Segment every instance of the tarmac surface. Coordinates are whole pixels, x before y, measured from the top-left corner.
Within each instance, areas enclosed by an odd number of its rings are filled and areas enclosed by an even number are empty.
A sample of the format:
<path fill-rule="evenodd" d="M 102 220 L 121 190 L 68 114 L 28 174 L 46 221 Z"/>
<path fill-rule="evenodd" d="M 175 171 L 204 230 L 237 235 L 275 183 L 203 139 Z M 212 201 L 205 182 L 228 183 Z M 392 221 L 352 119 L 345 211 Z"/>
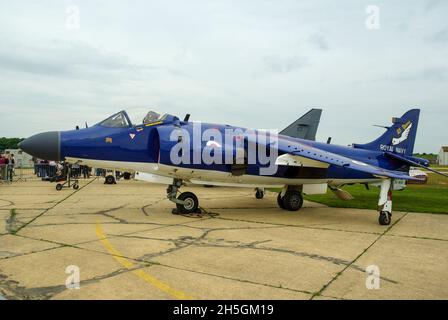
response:
<path fill-rule="evenodd" d="M 378 225 L 376 210 L 338 209 L 307 202 L 299 212 L 286 212 L 277 207 L 275 193 L 267 193 L 263 200 L 255 199 L 253 189 L 184 187 L 181 191 L 193 191 L 199 198 L 203 213 L 192 217 L 171 214 L 173 204 L 165 198 L 165 186 L 136 181 L 120 181 L 115 185 L 104 185 L 102 179 L 81 180 L 79 190 L 67 189 L 56 191 L 54 184 L 35 180 L 0 186 L 0 298 L 13 299 L 448 299 L 448 215 L 394 212 L 392 225 L 388 227 Z M 373 265 L 379 269 L 379 278 L 366 272 L 366 268 Z M 66 284 L 76 283 L 78 269 L 80 280 L 79 289 L 68 289 Z"/>

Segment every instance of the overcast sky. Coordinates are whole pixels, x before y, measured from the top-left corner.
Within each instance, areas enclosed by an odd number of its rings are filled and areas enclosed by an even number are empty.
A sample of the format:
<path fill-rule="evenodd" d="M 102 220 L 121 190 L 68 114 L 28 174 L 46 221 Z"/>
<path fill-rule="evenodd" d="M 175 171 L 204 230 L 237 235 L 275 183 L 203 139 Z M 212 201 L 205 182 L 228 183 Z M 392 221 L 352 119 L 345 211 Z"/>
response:
<path fill-rule="evenodd" d="M 363 143 L 375 138 L 383 132 L 372 124 L 389 125 L 392 116 L 400 116 L 408 109 L 418 107 L 422 109 L 415 152 L 437 152 L 441 144 L 448 145 L 448 1 L 429 0 L 383 1 L 314 1 L 216 0 L 190 1 L 106 0 L 64 1 L 56 0 L 18 1 L 0 0 L 0 136 L 25 137 L 43 131 L 72 129 L 76 125 L 93 124 L 113 113 L 131 106 L 145 106 L 183 117 L 185 113 L 192 113 L 191 119 L 257 128 L 283 128 L 312 107 L 324 108 L 317 139 L 324 142 L 331 135 L 335 144 Z M 379 21 L 375 11 L 366 11 L 369 4 L 379 8 Z"/>

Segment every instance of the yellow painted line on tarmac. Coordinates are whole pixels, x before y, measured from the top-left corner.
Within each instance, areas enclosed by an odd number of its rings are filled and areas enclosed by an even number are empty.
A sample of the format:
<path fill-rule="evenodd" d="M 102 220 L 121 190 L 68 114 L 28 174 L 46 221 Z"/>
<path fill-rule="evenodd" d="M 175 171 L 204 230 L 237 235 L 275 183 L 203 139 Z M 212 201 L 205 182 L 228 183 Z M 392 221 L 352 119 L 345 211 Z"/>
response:
<path fill-rule="evenodd" d="M 143 270 L 139 269 L 131 271 L 140 278 L 159 289 L 168 294 L 178 299 L 184 300 L 187 299 L 194 299 L 183 292 L 172 288 L 167 284 L 163 282 L 152 276 Z M 128 269 L 133 269 L 135 266 L 135 264 L 123 256 L 110 242 L 107 238 L 102 229 L 101 224 L 97 223 L 96 228 L 96 234 L 108 252 L 122 265 Z"/>

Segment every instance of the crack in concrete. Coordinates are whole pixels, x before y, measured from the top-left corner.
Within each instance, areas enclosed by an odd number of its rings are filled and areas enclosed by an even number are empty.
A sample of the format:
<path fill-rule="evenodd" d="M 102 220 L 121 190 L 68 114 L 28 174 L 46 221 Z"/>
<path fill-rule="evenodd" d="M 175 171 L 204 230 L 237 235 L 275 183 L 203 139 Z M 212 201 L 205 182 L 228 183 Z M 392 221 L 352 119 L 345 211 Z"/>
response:
<path fill-rule="evenodd" d="M 32 299 L 45 300 L 49 299 L 58 294 L 66 290 L 68 290 L 65 284 L 61 285 L 27 288 L 24 286 L 20 286 L 19 282 L 10 279 L 5 275 L 0 272 L 0 295 L 4 295 L 7 299 L 24 299 L 28 300 Z M 132 269 L 123 269 L 121 268 L 117 270 L 107 274 L 80 281 L 80 286 L 96 283 L 103 280 L 125 273 L 139 269 L 148 267 L 146 266 L 139 266 Z"/>
<path fill-rule="evenodd" d="M 83 186 L 76 190 L 75 190 L 71 193 L 62 199 L 58 201 L 52 206 L 51 207 L 46 209 L 41 213 L 27 223 L 18 228 L 15 233 L 17 233 L 28 225 L 36 220 L 50 210 L 54 208 L 59 204 L 63 202 L 69 198 L 73 195 L 80 191 L 86 187 L 94 181 L 96 180 L 91 180 Z"/>
<path fill-rule="evenodd" d="M 105 210 L 101 210 L 96 212 L 90 213 L 95 215 L 96 214 L 105 216 L 115 220 L 120 223 L 127 224 L 128 224 L 128 221 L 120 218 L 118 218 L 110 214 L 108 214 L 112 212 L 123 208 L 126 207 L 127 204 L 125 204 L 118 207 L 113 208 Z"/>
<path fill-rule="evenodd" d="M 211 218 L 213 218 L 230 221 L 241 222 L 245 222 L 259 224 L 267 224 L 280 226 L 287 227 L 300 228 L 316 230 L 333 231 L 345 232 L 350 233 L 366 234 L 375 235 L 379 235 L 382 234 L 377 232 L 359 231 L 351 230 L 337 229 L 329 228 L 317 227 L 315 226 L 320 224 L 301 225 L 285 224 L 273 222 L 269 222 L 250 220 L 242 219 L 226 218 L 222 217 L 217 214 L 218 215 Z M 324 225 L 328 225 L 326 222 L 325 224 L 321 224 Z"/>
<path fill-rule="evenodd" d="M 391 234 L 386 236 L 391 237 L 408 238 L 415 239 L 426 240 L 443 241 L 447 242 L 448 240 L 448 239 L 435 238 L 427 237 L 412 236 L 404 235 L 397 235 Z"/>
<path fill-rule="evenodd" d="M 149 214 L 146 210 L 147 208 L 152 207 L 152 206 L 157 204 L 166 199 L 165 197 L 161 199 L 156 201 L 153 203 L 146 205 L 142 207 L 141 206 L 141 210 L 145 216 L 149 216 Z"/>
<path fill-rule="evenodd" d="M 59 246 L 48 248 L 47 248 L 40 250 L 36 250 L 28 252 L 22 253 L 12 253 L 10 254 L 12 255 L 8 256 L 2 258 L 0 255 L 0 261 L 14 258 L 21 257 L 37 253 L 40 253 L 64 247 L 69 247 L 69 245 L 61 244 L 59 244 Z M 40 241 L 37 239 L 32 239 L 35 240 Z"/>
<path fill-rule="evenodd" d="M 0 259 L 4 259 L 10 257 L 16 256 L 17 254 L 13 252 L 7 251 L 0 251 Z"/>
<path fill-rule="evenodd" d="M 8 202 L 6 203 L 8 204 L 0 205 L 0 207 L 14 206 L 15 204 L 15 203 L 9 200 L 4 199 L 0 199 L 0 201 Z"/>

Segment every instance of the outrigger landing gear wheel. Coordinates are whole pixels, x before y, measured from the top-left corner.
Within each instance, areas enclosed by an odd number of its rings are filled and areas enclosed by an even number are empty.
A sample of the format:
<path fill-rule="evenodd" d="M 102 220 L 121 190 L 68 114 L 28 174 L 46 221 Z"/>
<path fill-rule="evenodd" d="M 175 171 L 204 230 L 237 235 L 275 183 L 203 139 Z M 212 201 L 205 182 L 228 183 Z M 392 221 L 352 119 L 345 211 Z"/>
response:
<path fill-rule="evenodd" d="M 300 209 L 302 207 L 303 203 L 303 198 L 302 193 L 296 190 L 287 190 L 282 200 L 284 208 L 289 211 L 296 211 Z"/>
<path fill-rule="evenodd" d="M 390 225 L 391 221 L 391 213 L 386 211 L 381 211 L 379 215 L 379 224 L 382 225 Z"/>
<path fill-rule="evenodd" d="M 255 195 L 256 199 L 263 199 L 264 195 L 264 191 L 260 189 L 257 188 L 256 191 Z"/>
<path fill-rule="evenodd" d="M 177 203 L 176 204 L 177 209 L 179 213 L 184 214 L 189 214 L 197 212 L 199 206 L 199 202 L 198 199 L 194 193 L 190 192 L 184 192 L 179 195 L 177 199 L 184 202 L 183 204 Z"/>
<path fill-rule="evenodd" d="M 281 196 L 281 192 L 279 192 L 277 197 L 277 201 L 278 205 L 281 209 L 286 210 L 286 209 L 283 202 L 283 198 Z"/>

